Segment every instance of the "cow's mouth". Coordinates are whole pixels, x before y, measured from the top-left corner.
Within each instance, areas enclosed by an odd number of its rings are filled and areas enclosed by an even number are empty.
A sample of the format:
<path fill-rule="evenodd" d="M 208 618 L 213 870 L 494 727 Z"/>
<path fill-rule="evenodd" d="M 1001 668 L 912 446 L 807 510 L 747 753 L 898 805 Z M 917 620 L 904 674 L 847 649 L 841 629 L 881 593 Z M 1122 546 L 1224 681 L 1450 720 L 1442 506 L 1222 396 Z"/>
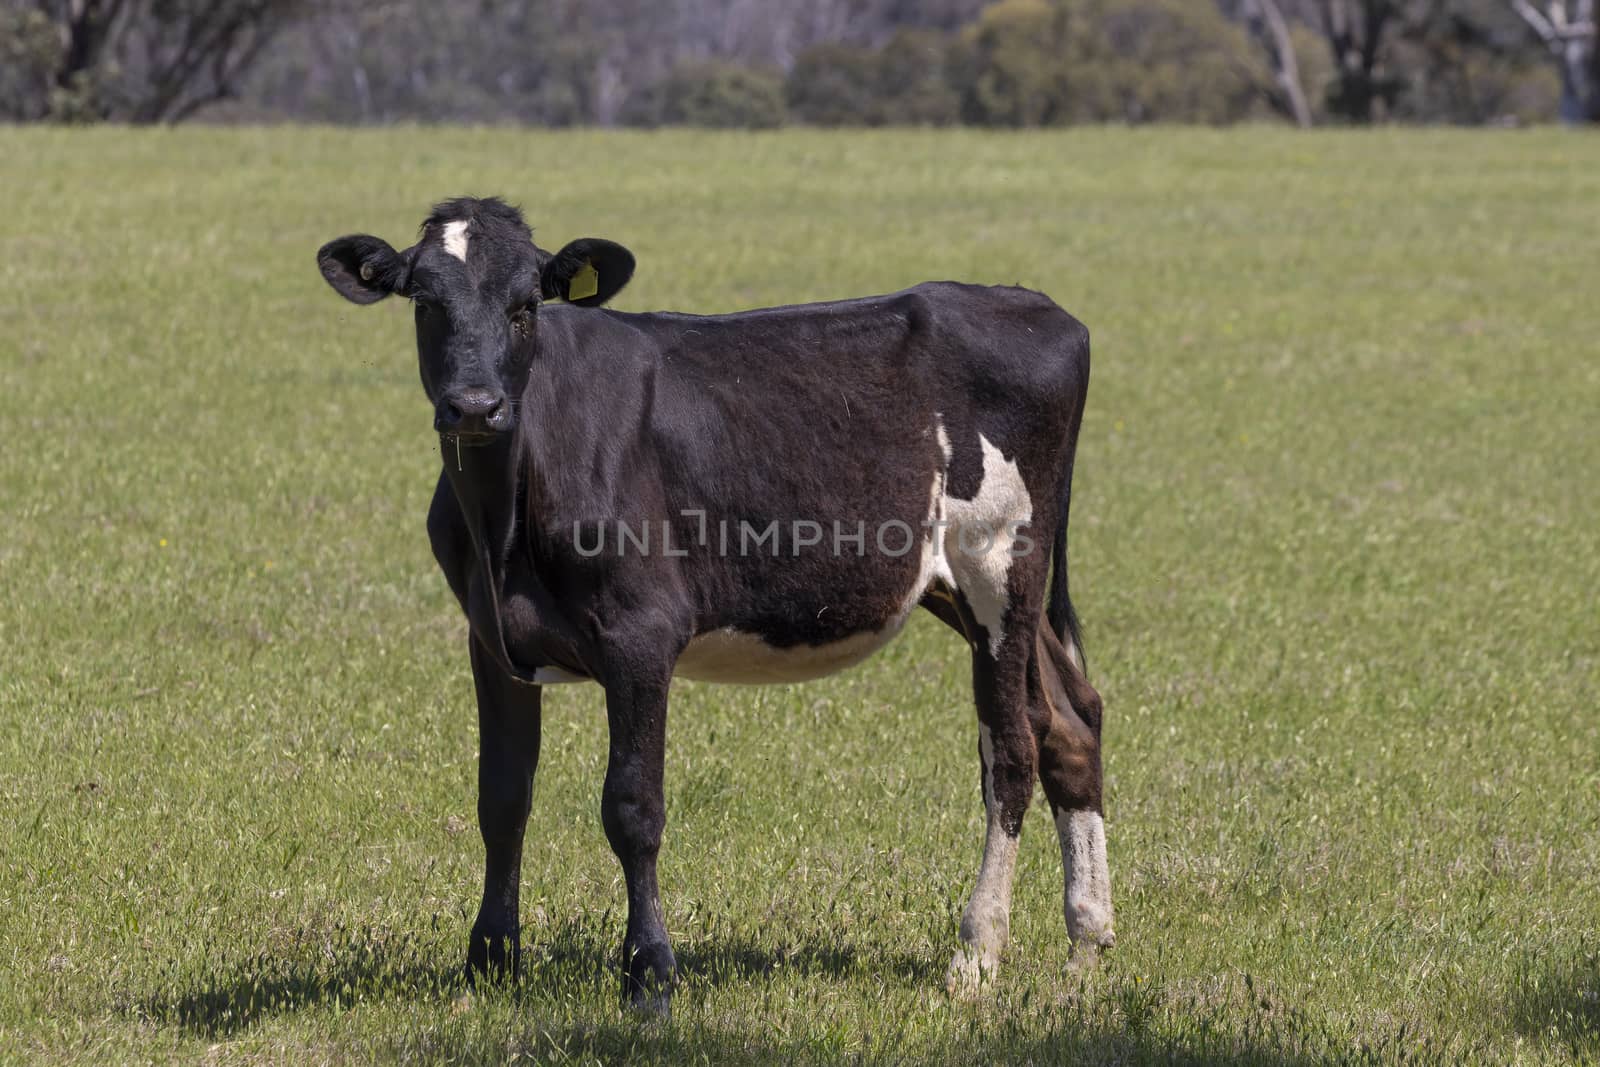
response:
<path fill-rule="evenodd" d="M 501 432 L 491 431 L 483 432 L 448 432 L 440 434 L 441 442 L 451 445 L 459 445 L 463 447 L 477 447 L 493 443 L 502 437 Z"/>
<path fill-rule="evenodd" d="M 499 432 L 488 431 L 484 432 L 462 432 L 440 433 L 439 437 L 440 441 L 441 455 L 447 465 L 453 461 L 457 471 L 464 470 L 463 455 L 464 450 L 485 447 L 494 443 L 505 435 Z"/>

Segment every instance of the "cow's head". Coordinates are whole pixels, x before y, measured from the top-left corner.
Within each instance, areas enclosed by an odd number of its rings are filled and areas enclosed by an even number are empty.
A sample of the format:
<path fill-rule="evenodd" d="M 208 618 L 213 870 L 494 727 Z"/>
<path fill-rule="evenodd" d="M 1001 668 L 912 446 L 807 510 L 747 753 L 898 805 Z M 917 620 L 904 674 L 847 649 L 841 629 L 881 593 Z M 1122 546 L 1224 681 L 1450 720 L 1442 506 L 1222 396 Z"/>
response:
<path fill-rule="evenodd" d="M 497 199 L 460 198 L 439 204 L 423 224 L 419 241 L 409 249 L 397 251 L 381 238 L 365 235 L 342 236 L 319 249 L 318 265 L 327 282 L 343 297 L 363 306 L 397 293 L 413 302 L 422 383 L 435 408 L 434 429 L 462 443 L 483 443 L 511 430 L 515 424 L 515 409 L 536 351 L 537 312 L 540 302 L 557 297 L 585 307 L 604 304 L 630 280 L 635 258 L 621 245 L 601 239 L 579 239 L 552 254 L 537 247 L 519 210 Z"/>

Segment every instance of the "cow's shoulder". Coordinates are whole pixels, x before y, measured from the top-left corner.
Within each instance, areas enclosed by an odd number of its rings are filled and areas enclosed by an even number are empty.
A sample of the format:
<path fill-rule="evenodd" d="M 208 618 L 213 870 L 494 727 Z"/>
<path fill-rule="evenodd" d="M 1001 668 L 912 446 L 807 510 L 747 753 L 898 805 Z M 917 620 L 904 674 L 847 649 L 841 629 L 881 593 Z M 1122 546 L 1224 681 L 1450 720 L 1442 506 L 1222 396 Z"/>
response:
<path fill-rule="evenodd" d="M 470 533 L 455 493 L 446 475 L 441 472 L 429 509 L 426 526 L 433 554 L 452 591 L 465 610 L 474 556 Z"/>

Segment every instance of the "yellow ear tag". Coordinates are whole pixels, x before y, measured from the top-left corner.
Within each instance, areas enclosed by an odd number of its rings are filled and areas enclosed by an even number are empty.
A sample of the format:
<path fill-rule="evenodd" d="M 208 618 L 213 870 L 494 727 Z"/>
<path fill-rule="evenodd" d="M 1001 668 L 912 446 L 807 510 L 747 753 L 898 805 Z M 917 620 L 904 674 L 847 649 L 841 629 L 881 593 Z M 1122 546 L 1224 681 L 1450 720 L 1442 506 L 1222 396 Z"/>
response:
<path fill-rule="evenodd" d="M 570 281 L 566 299 L 570 302 L 594 296 L 598 293 L 598 275 L 596 270 L 590 262 L 586 261 L 582 268 L 573 275 Z"/>

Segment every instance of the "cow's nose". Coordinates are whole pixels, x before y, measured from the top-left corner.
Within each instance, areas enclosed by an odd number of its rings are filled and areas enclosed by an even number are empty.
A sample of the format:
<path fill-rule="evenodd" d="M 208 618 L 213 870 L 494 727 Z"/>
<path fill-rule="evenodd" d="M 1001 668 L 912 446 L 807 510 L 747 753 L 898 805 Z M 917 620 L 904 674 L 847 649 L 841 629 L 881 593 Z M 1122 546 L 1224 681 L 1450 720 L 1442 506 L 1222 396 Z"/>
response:
<path fill-rule="evenodd" d="M 435 427 L 438 432 L 469 436 L 499 433 L 510 427 L 510 414 L 503 394 L 485 389 L 471 389 L 445 398 L 436 408 Z"/>

